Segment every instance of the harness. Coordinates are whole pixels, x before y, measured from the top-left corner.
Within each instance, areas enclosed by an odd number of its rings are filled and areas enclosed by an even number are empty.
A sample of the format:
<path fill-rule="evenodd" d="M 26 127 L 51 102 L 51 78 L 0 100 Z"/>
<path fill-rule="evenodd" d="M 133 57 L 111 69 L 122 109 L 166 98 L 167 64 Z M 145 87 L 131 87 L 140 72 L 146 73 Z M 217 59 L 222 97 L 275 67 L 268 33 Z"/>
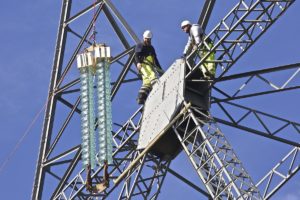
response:
<path fill-rule="evenodd" d="M 161 75 L 165 72 L 161 69 L 161 68 L 156 65 L 154 61 L 154 56 L 152 55 L 150 55 L 144 58 L 142 63 L 145 64 L 149 65 L 154 71 L 156 74 Z"/>

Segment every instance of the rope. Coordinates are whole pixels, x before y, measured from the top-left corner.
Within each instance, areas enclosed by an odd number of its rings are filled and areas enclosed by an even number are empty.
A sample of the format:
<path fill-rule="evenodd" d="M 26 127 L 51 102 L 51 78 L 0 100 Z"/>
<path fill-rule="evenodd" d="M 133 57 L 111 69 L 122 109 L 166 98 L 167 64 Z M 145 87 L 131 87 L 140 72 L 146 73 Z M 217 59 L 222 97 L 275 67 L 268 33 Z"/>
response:
<path fill-rule="evenodd" d="M 96 6 L 97 0 L 94 0 L 93 7 L 93 14 L 92 23 L 93 25 L 91 34 L 87 40 L 88 40 L 84 46 L 83 44 L 83 48 L 80 52 L 82 53 L 85 52 L 88 47 L 90 46 L 89 43 L 92 43 L 94 47 L 95 44 L 96 46 L 96 33 L 97 35 L 96 26 Z"/>
<path fill-rule="evenodd" d="M 96 42 L 96 33 L 97 35 L 96 26 L 96 3 L 97 1 L 95 0 L 93 6 L 93 20 L 92 18 L 93 22 L 93 30 L 91 36 L 90 35 L 89 40 L 93 40 L 92 41 L 95 46 Z"/>
<path fill-rule="evenodd" d="M 52 95 L 51 95 L 44 105 L 42 107 L 35 116 L 27 128 L 18 141 L 11 152 L 8 154 L 7 154 L 6 158 L 1 165 L 0 170 L 0 174 L 2 173 L 4 169 L 8 164 L 11 159 L 12 159 L 16 152 L 30 132 L 32 128 L 36 122 L 40 115 L 44 110 L 48 102 Z"/>

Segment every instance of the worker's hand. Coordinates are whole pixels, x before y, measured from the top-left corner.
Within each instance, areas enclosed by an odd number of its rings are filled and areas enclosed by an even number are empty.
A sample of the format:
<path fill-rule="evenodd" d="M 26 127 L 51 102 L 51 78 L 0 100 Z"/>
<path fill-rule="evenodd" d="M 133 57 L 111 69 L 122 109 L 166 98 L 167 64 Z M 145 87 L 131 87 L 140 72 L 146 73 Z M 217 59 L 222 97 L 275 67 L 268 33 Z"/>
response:
<path fill-rule="evenodd" d="M 137 67 L 138 71 L 140 71 L 142 67 L 142 64 L 141 63 L 137 63 Z"/>
<path fill-rule="evenodd" d="M 204 79 L 209 80 L 213 80 L 214 79 L 214 75 L 211 74 L 211 73 L 207 71 L 203 73 L 203 75 Z"/>

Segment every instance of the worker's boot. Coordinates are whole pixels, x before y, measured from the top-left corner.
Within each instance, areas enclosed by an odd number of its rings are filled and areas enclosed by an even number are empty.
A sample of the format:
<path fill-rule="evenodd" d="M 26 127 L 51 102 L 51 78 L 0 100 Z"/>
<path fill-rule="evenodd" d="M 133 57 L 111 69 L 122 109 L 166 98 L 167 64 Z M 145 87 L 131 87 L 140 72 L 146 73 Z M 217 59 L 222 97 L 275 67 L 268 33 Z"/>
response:
<path fill-rule="evenodd" d="M 142 86 L 139 91 L 137 100 L 138 104 L 143 105 L 145 102 L 149 94 L 150 90 L 150 88 L 145 86 Z"/>

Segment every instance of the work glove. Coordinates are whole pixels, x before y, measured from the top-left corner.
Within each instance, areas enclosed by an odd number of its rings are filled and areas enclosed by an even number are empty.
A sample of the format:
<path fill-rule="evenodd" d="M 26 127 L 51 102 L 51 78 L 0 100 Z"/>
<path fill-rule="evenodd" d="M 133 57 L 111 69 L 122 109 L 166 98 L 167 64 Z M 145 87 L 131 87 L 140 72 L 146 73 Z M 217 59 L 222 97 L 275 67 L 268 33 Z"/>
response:
<path fill-rule="evenodd" d="M 137 63 L 137 68 L 139 73 L 141 69 L 142 68 L 142 64 L 141 63 Z"/>

